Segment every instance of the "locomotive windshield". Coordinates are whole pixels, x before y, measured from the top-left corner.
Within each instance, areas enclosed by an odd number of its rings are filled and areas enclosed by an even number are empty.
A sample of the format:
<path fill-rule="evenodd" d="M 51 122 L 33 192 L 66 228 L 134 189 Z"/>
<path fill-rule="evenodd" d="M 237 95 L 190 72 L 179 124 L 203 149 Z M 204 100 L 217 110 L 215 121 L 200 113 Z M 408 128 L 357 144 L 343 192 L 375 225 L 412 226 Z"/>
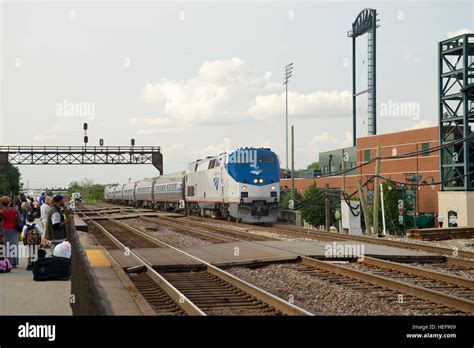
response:
<path fill-rule="evenodd" d="M 276 157 L 272 154 L 259 154 L 257 158 L 257 163 L 261 163 L 272 164 L 276 163 Z"/>
<path fill-rule="evenodd" d="M 263 185 L 279 182 L 279 162 L 277 156 L 272 151 L 264 149 L 245 149 L 232 152 L 229 156 L 226 167 L 230 176 L 238 182 L 243 183 Z"/>

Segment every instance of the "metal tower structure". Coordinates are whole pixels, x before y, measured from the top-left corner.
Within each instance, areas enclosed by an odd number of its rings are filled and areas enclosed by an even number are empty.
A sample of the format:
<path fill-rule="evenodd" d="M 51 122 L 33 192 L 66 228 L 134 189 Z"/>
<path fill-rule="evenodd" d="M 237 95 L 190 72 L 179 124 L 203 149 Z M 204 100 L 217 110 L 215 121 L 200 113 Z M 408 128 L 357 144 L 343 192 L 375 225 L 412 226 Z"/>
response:
<path fill-rule="evenodd" d="M 0 172 L 9 163 L 16 165 L 87 165 L 100 164 L 113 165 L 126 164 L 130 165 L 143 164 L 152 164 L 163 175 L 163 157 L 159 146 L 135 146 L 130 146 L 31 146 L 0 146 Z"/>
<path fill-rule="evenodd" d="M 474 191 L 474 175 L 469 173 L 474 171 L 474 142 L 472 138 L 467 141 L 461 140 L 472 135 L 472 127 L 474 123 L 474 34 L 464 34 L 439 42 L 439 142 L 442 147 L 440 151 L 440 177 L 442 181 L 441 190 Z"/>
<path fill-rule="evenodd" d="M 377 127 L 376 126 L 376 44 L 377 14 L 375 9 L 363 9 L 358 15 L 352 25 L 352 29 L 346 34 L 352 38 L 352 82 L 353 92 L 352 96 L 353 102 L 353 146 L 356 146 L 356 140 L 357 136 L 356 127 L 356 119 L 357 115 L 356 108 L 356 101 L 358 96 L 365 93 L 368 93 L 368 135 L 375 135 Z M 368 79 L 367 89 L 362 91 L 357 92 L 356 77 L 356 38 L 367 33 L 368 35 L 367 61 Z"/>

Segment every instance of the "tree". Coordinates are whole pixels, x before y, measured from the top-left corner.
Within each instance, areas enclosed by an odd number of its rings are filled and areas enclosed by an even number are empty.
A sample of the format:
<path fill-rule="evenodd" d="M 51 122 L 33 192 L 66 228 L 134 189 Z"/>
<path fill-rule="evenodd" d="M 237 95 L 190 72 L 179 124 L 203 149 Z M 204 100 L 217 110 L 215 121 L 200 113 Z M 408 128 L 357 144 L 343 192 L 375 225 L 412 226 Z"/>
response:
<path fill-rule="evenodd" d="M 75 192 L 79 192 L 81 195 L 84 201 L 94 202 L 99 201 L 103 201 L 104 197 L 104 190 L 105 186 L 100 184 L 93 184 L 93 180 L 85 178 L 80 183 L 76 181 L 71 182 L 68 186 L 68 190 L 67 191 L 70 196 Z"/>
<path fill-rule="evenodd" d="M 282 199 L 282 208 L 284 209 L 288 209 L 289 207 L 289 202 L 291 198 L 291 188 L 285 195 Z M 302 195 L 296 190 L 294 190 L 293 196 L 295 203 L 295 207 L 302 199 Z"/>
<path fill-rule="evenodd" d="M 0 171 L 0 194 L 11 195 L 9 194 L 16 195 L 20 192 L 20 179 L 21 175 L 18 168 L 8 163 L 4 169 Z"/>
<path fill-rule="evenodd" d="M 316 170 L 320 169 L 320 165 L 319 162 L 315 162 L 311 163 L 311 164 L 307 166 L 307 170 Z"/>
<path fill-rule="evenodd" d="M 305 190 L 303 196 L 303 200 L 301 210 L 302 216 L 304 220 L 314 226 L 325 225 L 326 214 L 325 209 L 325 195 L 324 190 L 318 188 L 314 181 L 312 185 Z M 332 205 L 330 209 L 330 221 L 335 221 L 335 216 L 336 206 Z"/>
<path fill-rule="evenodd" d="M 390 180 L 386 180 L 383 184 L 384 209 L 385 213 L 385 218 L 387 231 L 393 232 L 396 234 L 403 234 L 403 225 L 399 225 L 399 201 L 402 199 L 404 207 L 410 206 L 411 202 L 404 201 L 403 190 Z M 378 229 L 382 229 L 382 212 L 381 205 L 380 203 L 378 212 L 379 216 L 378 220 L 380 225 Z M 373 205 L 369 209 L 369 214 L 373 222 Z"/>

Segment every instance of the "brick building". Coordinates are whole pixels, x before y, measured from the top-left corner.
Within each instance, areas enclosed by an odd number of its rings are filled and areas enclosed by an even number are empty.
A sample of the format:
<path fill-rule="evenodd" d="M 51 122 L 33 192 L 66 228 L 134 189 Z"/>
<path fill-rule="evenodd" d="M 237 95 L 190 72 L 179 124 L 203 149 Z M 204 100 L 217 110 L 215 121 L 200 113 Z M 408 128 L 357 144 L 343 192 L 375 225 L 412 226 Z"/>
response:
<path fill-rule="evenodd" d="M 434 147 L 438 146 L 438 127 L 425 128 L 358 138 L 355 154 L 355 162 L 359 165 L 369 161 L 375 157 L 377 147 L 381 146 L 381 157 L 400 156 L 406 154 L 421 151 L 425 151 Z M 393 180 L 405 182 L 408 173 L 420 176 L 419 182 L 426 182 L 439 181 L 439 153 L 435 151 L 430 153 L 426 153 L 412 157 L 403 158 L 385 159 L 381 161 L 381 176 L 389 177 Z M 438 184 L 420 187 L 417 196 L 417 213 L 435 213 L 438 209 Z M 332 188 L 340 188 L 342 184 L 342 175 L 316 178 L 295 178 L 295 188 L 300 191 L 304 190 L 314 182 L 321 188 L 328 184 Z M 356 169 L 356 175 L 346 175 L 346 192 L 349 194 L 357 190 L 357 184 L 360 179 L 364 183 L 368 177 L 375 174 L 375 162 Z M 291 179 L 281 179 L 281 185 L 291 188 Z M 349 158 L 347 162 L 352 163 L 354 159 Z"/>

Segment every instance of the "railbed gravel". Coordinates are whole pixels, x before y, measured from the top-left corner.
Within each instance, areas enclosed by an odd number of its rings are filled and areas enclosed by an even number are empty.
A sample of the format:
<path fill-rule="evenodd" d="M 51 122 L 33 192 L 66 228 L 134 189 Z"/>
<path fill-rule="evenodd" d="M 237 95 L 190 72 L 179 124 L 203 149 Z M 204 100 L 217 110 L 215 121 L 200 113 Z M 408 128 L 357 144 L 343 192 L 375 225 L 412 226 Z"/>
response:
<path fill-rule="evenodd" d="M 229 272 L 244 280 L 257 286 L 287 301 L 293 296 L 295 305 L 300 307 L 316 315 L 415 315 L 420 314 L 415 311 L 376 297 L 364 294 L 346 287 L 325 281 L 290 268 L 284 264 L 274 264 L 266 266 L 252 269 L 243 267 L 235 267 L 228 269 Z"/>
<path fill-rule="evenodd" d="M 389 235 L 385 237 L 388 239 L 403 241 L 412 243 L 417 244 L 427 245 L 431 245 L 448 248 L 458 248 L 459 250 L 470 251 L 474 251 L 474 238 L 462 239 L 454 239 L 438 241 L 422 241 L 414 239 L 411 239 L 403 237 L 397 237 Z"/>
<path fill-rule="evenodd" d="M 178 248 L 207 246 L 208 245 L 215 244 L 219 241 L 202 236 L 187 234 L 184 232 L 174 230 L 170 227 L 149 222 L 138 219 L 131 219 L 129 220 L 121 220 L 125 223 L 138 229 L 163 242 Z"/>
<path fill-rule="evenodd" d="M 461 269 L 448 269 L 449 265 L 448 265 L 444 263 L 440 264 L 422 263 L 410 263 L 407 265 L 415 266 L 424 269 L 433 270 L 442 273 L 450 275 L 453 275 L 464 278 L 474 280 L 474 270 L 465 268 Z"/>

